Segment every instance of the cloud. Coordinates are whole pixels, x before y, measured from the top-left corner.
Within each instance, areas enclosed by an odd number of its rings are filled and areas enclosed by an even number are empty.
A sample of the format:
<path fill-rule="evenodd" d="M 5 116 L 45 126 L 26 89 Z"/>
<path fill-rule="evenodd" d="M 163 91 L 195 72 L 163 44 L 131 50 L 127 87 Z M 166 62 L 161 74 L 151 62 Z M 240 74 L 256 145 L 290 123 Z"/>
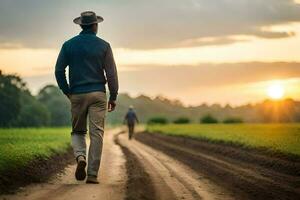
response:
<path fill-rule="evenodd" d="M 119 70 L 120 86 L 121 92 L 139 93 L 142 92 L 148 94 L 173 93 L 181 93 L 192 88 L 204 88 L 208 90 L 211 88 L 220 88 L 237 85 L 241 85 L 258 82 L 277 79 L 285 79 L 300 78 L 300 63 L 278 62 L 271 63 L 259 62 L 249 62 L 247 63 L 224 63 L 220 64 L 202 63 L 195 66 L 189 65 L 184 66 L 180 65 L 175 66 L 155 65 L 141 65 L 121 66 L 124 70 Z M 36 91 L 49 82 L 54 83 L 54 74 L 49 75 L 31 76 L 24 79 L 29 82 L 30 88 Z"/>
<path fill-rule="evenodd" d="M 163 0 L 126 0 L 122 1 L 110 0 L 102 1 L 92 0 L 88 1 L 72 0 L 67 0 L 63 1 L 57 0 L 48 1 L 44 0 L 29 0 L 25 1 L 13 0 L 1 0 L 0 5 L 0 22 L 1 26 L 0 35 L 0 43 L 16 43 L 26 47 L 37 48 L 56 48 L 60 46 L 62 42 L 79 32 L 79 28 L 72 23 L 72 19 L 80 14 L 80 12 L 86 10 L 93 10 L 102 15 L 105 20 L 100 27 L 100 35 L 112 42 L 115 47 L 135 49 L 150 49 L 198 46 L 207 45 L 222 45 L 240 41 L 231 38 L 236 35 L 243 35 L 254 36 L 269 39 L 292 37 L 296 33 L 283 31 L 268 31 L 262 30 L 262 27 L 266 27 L 300 21 L 300 5 L 291 0 L 241 0 L 237 1 L 231 0 Z M 205 38 L 215 38 L 214 41 L 204 42 Z"/>
<path fill-rule="evenodd" d="M 296 35 L 296 33 L 292 31 L 288 32 L 280 31 L 259 31 L 254 34 L 255 35 L 258 37 L 270 39 L 283 38 L 292 37 Z"/>
<path fill-rule="evenodd" d="M 226 63 L 216 64 L 204 63 L 196 65 L 176 66 L 144 65 L 132 66 L 135 70 L 134 71 L 122 72 L 121 77 L 129 86 L 134 85 L 134 82 L 139 83 L 138 86 L 144 88 L 147 84 L 147 88 L 151 88 L 151 90 L 159 90 L 163 91 L 174 90 L 185 90 L 192 87 L 220 87 L 234 85 L 245 84 L 276 79 L 281 79 L 300 78 L 300 63 L 276 62 L 272 63 L 258 62 L 249 62 L 247 63 Z"/>
<path fill-rule="evenodd" d="M 205 37 L 193 39 L 189 39 L 185 40 L 173 45 L 173 46 L 170 47 L 191 47 L 196 46 L 194 47 L 201 46 L 209 46 L 222 45 L 229 44 L 237 42 L 243 42 L 248 41 L 251 39 L 249 38 L 238 39 L 238 37 L 230 36 L 227 37 Z"/>
<path fill-rule="evenodd" d="M 19 43 L 13 43 L 3 42 L 1 43 L 0 41 L 0 49 L 19 49 L 23 47 L 23 45 Z"/>

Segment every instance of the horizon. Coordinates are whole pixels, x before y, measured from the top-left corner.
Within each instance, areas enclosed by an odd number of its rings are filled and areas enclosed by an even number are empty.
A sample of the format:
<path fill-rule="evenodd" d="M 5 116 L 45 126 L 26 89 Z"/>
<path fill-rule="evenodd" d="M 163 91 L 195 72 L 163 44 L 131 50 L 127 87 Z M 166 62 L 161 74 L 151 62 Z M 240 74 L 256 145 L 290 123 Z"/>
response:
<path fill-rule="evenodd" d="M 99 26 L 98 36 L 110 42 L 112 46 L 120 77 L 120 93 L 128 93 L 133 96 L 137 96 L 143 93 L 152 97 L 160 95 L 170 99 L 178 99 L 185 105 L 199 105 L 203 103 L 224 105 L 229 104 L 235 106 L 259 102 L 271 97 L 283 99 L 288 98 L 300 100 L 300 43 L 300 6 L 299 1 L 289 0 L 284 1 L 272 0 L 260 1 L 242 0 L 238 2 L 220 0 L 222 1 L 189 0 L 184 3 L 178 0 L 152 1 L 143 1 L 133 0 L 124 2 L 110 1 L 91 1 L 83 3 L 79 1 L 72 4 L 55 0 L 50 2 L 30 0 L 25 2 L 10 0 L 2 0 L 0 10 L 0 23 L 3 27 L 0 31 L 0 68 L 4 74 L 18 74 L 26 81 L 30 91 L 34 94 L 46 84 L 56 84 L 54 76 L 54 67 L 59 50 L 63 42 L 76 35 L 80 32 L 80 28 L 71 21 L 85 10 L 92 10 L 105 19 Z M 270 94 L 270 88 L 275 88 L 275 94 Z M 25 13 L 28 20 L 21 20 Z M 13 14 L 10 18 L 4 16 Z"/>
<path fill-rule="evenodd" d="M 250 102 L 238 105 L 233 105 L 229 103 L 222 104 L 218 103 L 217 102 L 213 103 L 202 102 L 197 105 L 187 105 L 177 99 L 171 99 L 164 96 L 159 96 L 161 95 L 155 96 L 149 96 L 145 94 L 141 94 L 134 96 L 131 95 L 127 93 L 121 93 L 118 95 L 127 95 L 131 98 L 135 98 L 134 99 L 144 96 L 145 97 L 151 98 L 149 99 L 154 100 L 158 98 L 162 98 L 162 100 L 168 100 L 172 102 L 175 102 L 180 104 L 184 107 L 189 108 L 187 107 L 192 107 L 205 106 L 203 105 L 210 107 L 216 105 L 220 106 L 222 108 L 229 106 L 233 108 L 236 108 L 250 105 L 251 106 L 255 106 L 255 105 L 263 103 L 269 101 L 274 103 L 279 102 L 292 101 L 296 102 L 300 102 L 299 100 L 291 98 L 283 98 L 278 100 L 270 98 L 266 98 L 260 101 L 256 102 Z"/>
<path fill-rule="evenodd" d="M 181 99 L 172 98 L 165 96 L 161 95 L 163 94 L 154 95 L 150 95 L 143 93 L 136 94 L 134 95 L 127 92 L 122 92 L 118 94 L 121 95 L 126 95 L 133 99 L 135 99 L 143 96 L 151 99 L 152 100 L 159 98 L 163 100 L 164 99 L 169 101 L 178 103 L 182 105 L 184 107 L 196 107 L 200 106 L 205 105 L 209 107 L 214 105 L 218 105 L 223 108 L 227 106 L 234 108 L 245 106 L 249 105 L 254 106 L 261 103 L 268 101 L 277 102 L 282 102 L 290 100 L 297 102 L 300 102 L 300 100 L 289 97 L 285 97 L 278 99 L 273 99 L 269 97 L 267 97 L 264 99 L 258 101 L 252 102 L 247 102 L 239 104 L 224 103 L 214 102 L 200 102 L 197 104 L 187 104 L 180 100 Z M 32 95 L 36 96 L 41 89 L 46 86 L 51 85 L 58 87 L 56 84 L 53 84 L 49 83 L 40 88 L 34 93 L 32 92 L 30 88 L 28 88 L 30 92 Z M 28 87 L 26 81 L 25 83 L 27 87 Z"/>

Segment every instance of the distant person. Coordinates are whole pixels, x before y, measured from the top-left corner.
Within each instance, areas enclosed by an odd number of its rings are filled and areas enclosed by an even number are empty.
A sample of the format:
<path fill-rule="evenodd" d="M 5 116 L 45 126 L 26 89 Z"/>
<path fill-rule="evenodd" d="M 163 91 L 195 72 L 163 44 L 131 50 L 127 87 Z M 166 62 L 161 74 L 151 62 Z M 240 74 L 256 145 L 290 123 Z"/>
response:
<path fill-rule="evenodd" d="M 129 136 L 129 140 L 131 140 L 132 136 L 133 136 L 134 132 L 135 123 L 139 123 L 139 121 L 135 112 L 133 108 L 133 106 L 130 106 L 127 113 L 126 114 L 124 118 L 124 124 L 127 123 L 129 135 L 127 136 Z"/>
<path fill-rule="evenodd" d="M 80 25 L 82 29 L 80 34 L 67 41 L 63 44 L 56 63 L 55 74 L 58 85 L 65 95 L 69 98 L 71 103 L 72 123 L 72 131 L 71 135 L 72 145 L 77 162 L 77 166 L 75 176 L 77 180 L 85 180 L 86 176 L 86 143 L 85 138 L 87 131 L 87 116 L 89 116 L 89 129 L 90 143 L 88 156 L 87 177 L 86 183 L 99 183 L 97 179 L 101 158 L 103 142 L 105 115 L 107 108 L 109 112 L 114 110 L 116 106 L 116 101 L 118 90 L 118 82 L 117 71 L 110 44 L 102 39 L 96 36 L 98 29 L 98 23 L 102 22 L 103 18 L 90 11 L 82 12 L 80 17 L 75 18 L 73 22 Z M 108 86 L 110 93 L 108 104 L 105 89 L 106 82 L 108 82 Z M 65 74 L 65 69 L 69 65 L 69 85 L 67 82 Z"/>

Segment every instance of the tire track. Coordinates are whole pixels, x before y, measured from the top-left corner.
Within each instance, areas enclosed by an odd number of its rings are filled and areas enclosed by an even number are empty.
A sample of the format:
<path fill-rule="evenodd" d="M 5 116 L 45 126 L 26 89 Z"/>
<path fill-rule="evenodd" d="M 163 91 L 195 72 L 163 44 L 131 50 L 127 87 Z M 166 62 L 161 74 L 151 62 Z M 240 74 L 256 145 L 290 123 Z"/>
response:
<path fill-rule="evenodd" d="M 119 145 L 126 159 L 127 184 L 126 191 L 126 195 L 125 200 L 155 200 L 156 198 L 155 191 L 151 180 L 149 175 L 144 169 L 137 156 L 131 152 L 128 148 L 120 143 L 119 138 L 120 133 L 114 136 L 114 140 L 115 144 Z"/>
<path fill-rule="evenodd" d="M 138 158 L 138 162 L 142 164 L 142 166 L 146 172 L 150 175 L 151 181 L 155 191 L 155 199 L 159 200 L 180 199 L 188 199 L 192 200 L 205 199 L 234 199 L 233 196 L 223 189 L 210 182 L 204 177 L 197 174 L 181 163 L 166 155 L 152 148 L 137 141 L 128 141 L 125 135 L 118 135 L 116 140 L 118 144 L 119 144 L 128 150 Z M 144 191 L 148 190 L 146 187 Z"/>
<path fill-rule="evenodd" d="M 294 175 L 290 175 L 292 172 L 285 173 L 283 168 L 279 170 L 265 167 L 253 162 L 247 162 L 239 160 L 238 157 L 234 159 L 230 156 L 225 156 L 222 152 L 227 150 L 225 145 L 210 145 L 210 148 L 205 149 L 205 144 L 198 146 L 192 143 L 197 143 L 197 141 L 193 140 L 182 142 L 182 138 L 171 136 L 163 136 L 156 134 L 138 134 L 136 138 L 140 141 L 167 154 L 188 165 L 200 174 L 205 174 L 210 177 L 210 179 L 236 193 L 238 198 L 245 199 L 298 199 L 300 194 L 299 187 L 299 182 L 300 178 L 297 174 L 297 167 L 294 171 L 296 172 Z M 217 150 L 213 148 L 218 148 L 221 152 L 217 153 Z M 296 162 L 290 165 L 298 166 Z M 200 140 L 197 144 L 201 144 Z"/>

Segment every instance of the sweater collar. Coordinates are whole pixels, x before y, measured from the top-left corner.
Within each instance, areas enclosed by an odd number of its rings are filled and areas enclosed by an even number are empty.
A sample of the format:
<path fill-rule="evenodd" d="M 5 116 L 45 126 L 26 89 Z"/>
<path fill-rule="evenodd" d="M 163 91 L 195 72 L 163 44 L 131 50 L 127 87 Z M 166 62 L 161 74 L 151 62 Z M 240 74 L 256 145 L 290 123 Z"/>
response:
<path fill-rule="evenodd" d="M 82 34 L 91 34 L 96 35 L 96 33 L 94 31 L 90 30 L 83 30 L 79 33 Z"/>

